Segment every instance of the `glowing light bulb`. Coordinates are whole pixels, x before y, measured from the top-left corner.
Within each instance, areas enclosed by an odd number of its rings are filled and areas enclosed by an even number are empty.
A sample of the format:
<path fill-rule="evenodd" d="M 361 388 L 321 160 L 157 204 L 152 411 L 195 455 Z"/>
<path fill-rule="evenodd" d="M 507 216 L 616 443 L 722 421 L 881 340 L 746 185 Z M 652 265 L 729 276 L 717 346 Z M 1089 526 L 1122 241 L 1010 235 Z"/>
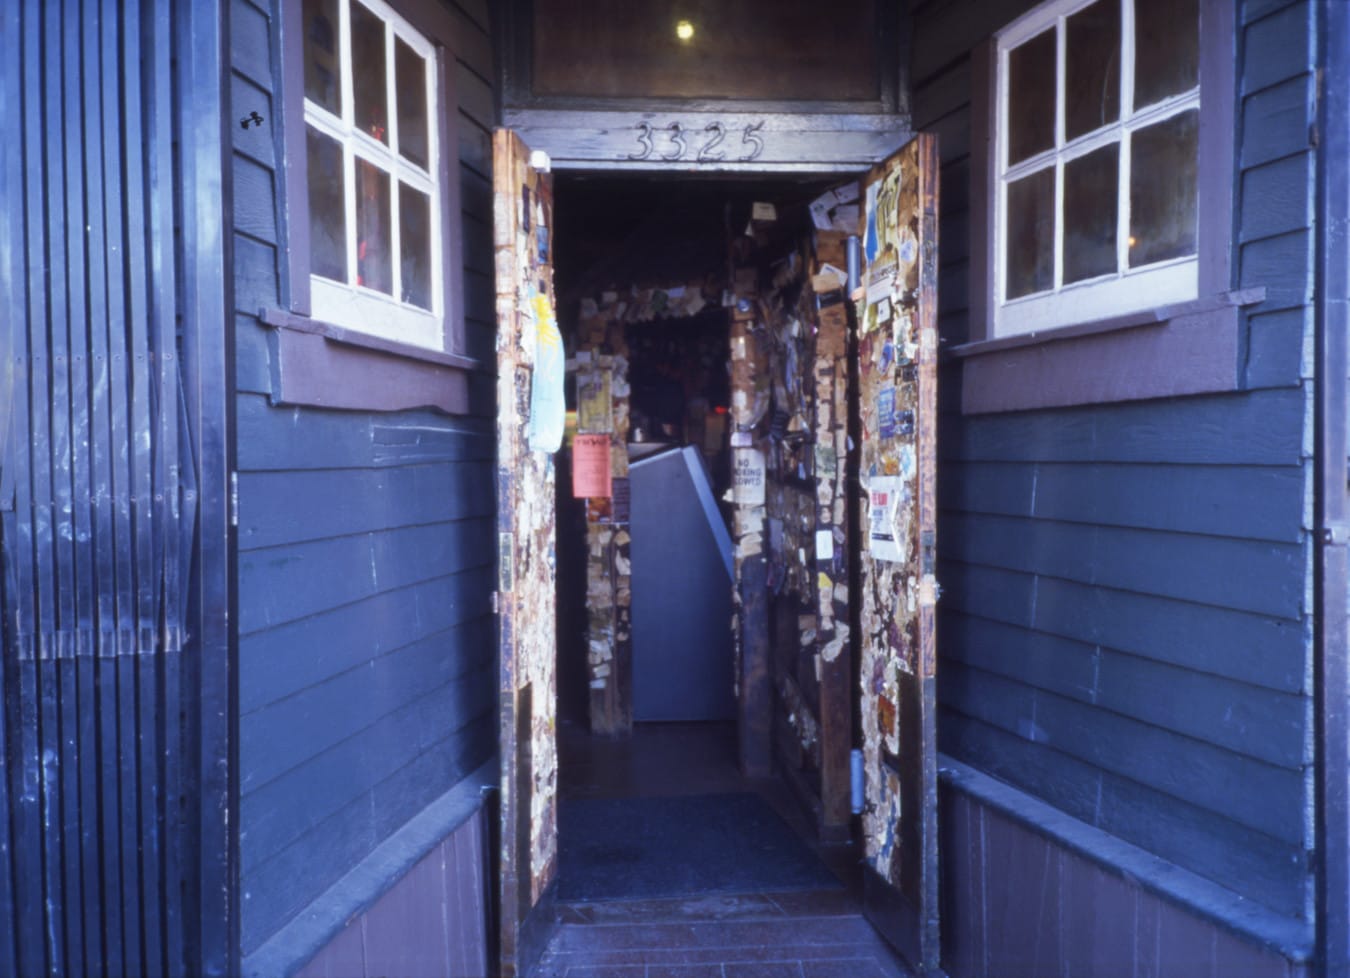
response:
<path fill-rule="evenodd" d="M 689 42 L 693 37 L 695 32 L 693 23 L 688 20 L 680 20 L 676 25 L 675 29 L 677 38 L 682 42 Z"/>

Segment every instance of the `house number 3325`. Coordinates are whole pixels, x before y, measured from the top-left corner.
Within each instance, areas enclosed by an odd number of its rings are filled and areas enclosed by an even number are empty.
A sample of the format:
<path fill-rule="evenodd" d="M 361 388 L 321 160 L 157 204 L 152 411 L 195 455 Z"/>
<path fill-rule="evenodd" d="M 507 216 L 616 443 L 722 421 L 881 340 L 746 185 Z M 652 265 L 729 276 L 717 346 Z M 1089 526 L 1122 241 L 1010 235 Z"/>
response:
<path fill-rule="evenodd" d="M 698 162 L 713 162 L 727 160 L 729 151 L 739 150 L 740 154 L 732 157 L 736 162 L 750 162 L 760 157 L 764 149 L 764 141 L 761 133 L 763 121 L 745 125 L 739 129 L 729 129 L 722 121 L 708 123 L 703 129 L 686 129 L 679 121 L 658 129 L 646 121 L 635 126 L 638 150 L 627 155 L 627 159 L 637 161 L 660 159 L 668 161 L 692 159 Z M 734 138 L 739 133 L 739 145 L 734 142 Z M 729 136 L 733 142 L 729 147 L 727 142 Z"/>

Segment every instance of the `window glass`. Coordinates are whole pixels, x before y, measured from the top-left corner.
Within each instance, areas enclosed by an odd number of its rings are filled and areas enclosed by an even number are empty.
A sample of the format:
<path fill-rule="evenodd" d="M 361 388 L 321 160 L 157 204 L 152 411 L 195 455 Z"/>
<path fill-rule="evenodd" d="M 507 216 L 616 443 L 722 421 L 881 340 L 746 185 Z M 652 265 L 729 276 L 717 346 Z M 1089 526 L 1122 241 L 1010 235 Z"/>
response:
<path fill-rule="evenodd" d="M 1119 0 L 1100 0 L 1067 18 L 1065 89 L 1065 139 L 1071 140 L 1118 120 L 1120 112 L 1120 83 L 1121 17 Z"/>
<path fill-rule="evenodd" d="M 336 0 L 304 0 L 302 11 L 305 97 L 335 115 L 340 115 L 342 110 L 339 41 L 339 23 Z"/>
<path fill-rule="evenodd" d="M 1117 223 L 1119 146 L 1113 143 L 1066 163 L 1064 167 L 1064 280 L 1066 284 L 1115 272 L 1117 268 Z"/>
<path fill-rule="evenodd" d="M 306 127 L 311 272 L 338 281 L 347 281 L 347 270 L 345 211 L 345 195 L 342 148 L 337 141 Z"/>
<path fill-rule="evenodd" d="M 390 183 L 388 174 L 377 166 L 358 158 L 356 162 L 356 204 L 357 264 L 358 284 L 388 294 L 393 293 L 390 230 Z"/>
<path fill-rule="evenodd" d="M 1197 0 L 1135 0 L 1135 108 L 1139 109 L 1194 88 L 1198 82 L 1198 34 L 1199 20 Z"/>
<path fill-rule="evenodd" d="M 1009 184 L 1007 192 L 1008 234 L 1006 252 L 1007 298 L 1013 298 L 1051 289 L 1054 284 L 1055 189 L 1053 168 L 1046 168 Z"/>
<path fill-rule="evenodd" d="M 1157 124 L 1140 130 L 1133 135 L 1130 192 L 1130 265 L 1134 267 L 1196 253 L 1197 228 L 1197 181 L 1198 111 L 1192 110 L 1171 117 Z"/>
<path fill-rule="evenodd" d="M 1055 139 L 1056 43 L 1055 31 L 1049 30 L 1010 51 L 1008 59 L 1009 92 L 1008 103 L 1008 165 L 1013 165 L 1036 154 L 1053 148 Z"/>
<path fill-rule="evenodd" d="M 403 157 L 424 169 L 428 167 L 428 118 L 426 88 L 426 62 L 401 39 L 395 39 L 395 69 L 399 151 Z"/>
<path fill-rule="evenodd" d="M 352 84 L 355 127 L 383 143 L 388 143 L 388 115 L 386 85 L 385 28 L 380 18 L 359 3 L 351 3 Z"/>
<path fill-rule="evenodd" d="M 404 183 L 399 184 L 399 205 L 402 300 L 429 310 L 432 302 L 431 271 L 431 236 L 430 203 L 428 196 Z"/>

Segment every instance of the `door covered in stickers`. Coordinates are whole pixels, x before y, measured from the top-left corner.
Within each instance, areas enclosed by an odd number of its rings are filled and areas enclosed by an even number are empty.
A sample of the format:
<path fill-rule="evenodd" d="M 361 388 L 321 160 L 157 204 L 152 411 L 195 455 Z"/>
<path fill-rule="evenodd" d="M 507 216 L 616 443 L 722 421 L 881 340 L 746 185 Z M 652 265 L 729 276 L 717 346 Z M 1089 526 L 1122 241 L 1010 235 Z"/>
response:
<path fill-rule="evenodd" d="M 554 459 L 564 433 L 563 350 L 554 315 L 550 240 L 553 198 L 546 160 L 536 159 L 515 133 L 501 129 L 493 135 L 494 238 L 498 340 L 497 490 L 500 750 L 501 768 L 499 907 L 502 975 L 525 974 L 543 939 L 557 860 L 557 761 L 555 729 L 556 668 Z"/>
<path fill-rule="evenodd" d="M 935 700 L 935 547 L 937 212 L 936 138 L 922 134 L 871 171 L 863 182 L 864 212 L 861 295 L 857 295 L 858 341 L 859 487 L 865 498 L 860 510 L 860 718 L 864 773 L 863 832 L 866 912 L 912 963 L 927 971 L 939 965 Z"/>

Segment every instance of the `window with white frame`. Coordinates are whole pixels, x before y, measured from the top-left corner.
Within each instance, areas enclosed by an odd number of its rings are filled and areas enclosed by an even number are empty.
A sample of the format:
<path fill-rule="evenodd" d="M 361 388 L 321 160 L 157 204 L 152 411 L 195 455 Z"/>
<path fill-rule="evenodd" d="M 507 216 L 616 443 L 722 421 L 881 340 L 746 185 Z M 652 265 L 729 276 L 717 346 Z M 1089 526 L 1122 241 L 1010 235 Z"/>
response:
<path fill-rule="evenodd" d="M 1023 334 L 1194 299 L 1198 290 L 1199 14 L 1195 0 L 1052 0 L 1010 25 L 996 40 L 994 335 Z"/>
<path fill-rule="evenodd" d="M 443 347 L 447 298 L 443 274 L 443 219 L 438 114 L 438 68 L 433 45 L 382 0 L 302 0 L 305 147 L 308 205 L 311 313 L 315 319 L 389 339 L 435 349 Z"/>

